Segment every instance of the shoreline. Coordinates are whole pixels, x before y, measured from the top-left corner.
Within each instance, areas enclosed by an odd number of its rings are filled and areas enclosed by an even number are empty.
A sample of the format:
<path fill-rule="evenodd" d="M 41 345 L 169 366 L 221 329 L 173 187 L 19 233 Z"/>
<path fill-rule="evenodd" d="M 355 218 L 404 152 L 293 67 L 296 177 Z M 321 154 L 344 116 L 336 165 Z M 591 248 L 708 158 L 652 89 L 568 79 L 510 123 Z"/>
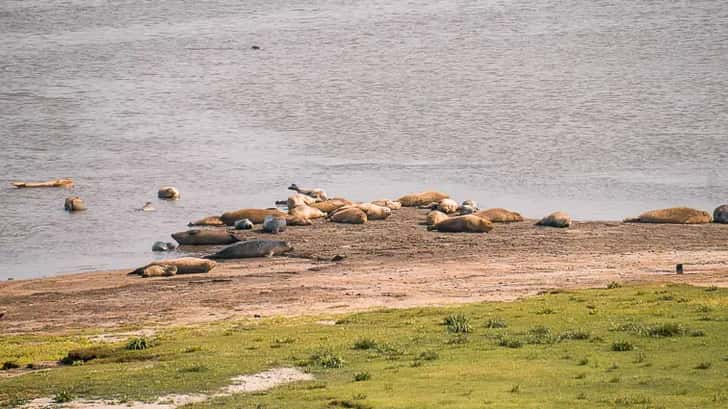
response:
<path fill-rule="evenodd" d="M 702 225 L 673 225 L 637 224 L 608 221 L 575 222 L 570 229 L 533 227 L 534 220 L 510 224 L 497 224 L 489 234 L 460 234 L 428 232 L 420 224 L 425 212 L 403 207 L 385 221 L 375 221 L 359 226 L 319 222 L 307 227 L 293 227 L 275 237 L 292 242 L 295 250 L 287 257 L 223 261 L 211 273 L 149 279 L 126 275 L 132 269 L 67 274 L 43 278 L 0 282 L 0 331 L 19 334 L 33 332 L 54 333 L 95 327 L 158 326 L 191 324 L 238 318 L 333 314 L 382 308 L 397 308 L 459 304 L 483 301 L 510 301 L 550 290 L 602 287 L 613 281 L 622 283 L 647 282 L 728 286 L 728 226 L 714 224 Z M 272 236 L 250 231 L 238 233 L 242 239 Z M 674 274 L 677 263 L 685 264 L 685 275 Z M 199 247 L 191 255 L 207 254 L 212 248 Z M 346 256 L 341 262 L 329 261 L 336 255 Z"/>

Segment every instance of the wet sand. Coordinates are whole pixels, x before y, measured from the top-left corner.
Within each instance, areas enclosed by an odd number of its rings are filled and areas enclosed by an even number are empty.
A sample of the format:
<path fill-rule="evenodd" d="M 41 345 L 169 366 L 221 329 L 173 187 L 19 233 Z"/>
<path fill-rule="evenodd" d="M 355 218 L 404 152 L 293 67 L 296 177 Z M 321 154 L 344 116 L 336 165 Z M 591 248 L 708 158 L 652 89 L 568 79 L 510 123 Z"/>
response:
<path fill-rule="evenodd" d="M 286 257 L 221 262 L 211 273 L 147 279 L 126 275 L 129 270 L 86 273 L 0 283 L 0 331 L 4 333 L 54 332 L 101 327 L 113 328 L 132 325 L 151 326 L 208 322 L 221 319 L 259 316 L 339 313 L 381 307 L 401 308 L 417 306 L 515 299 L 548 290 L 601 287 L 610 282 L 668 282 L 728 286 L 728 225 L 655 225 L 612 222 L 577 222 L 569 229 L 535 227 L 532 220 L 511 224 L 498 224 L 490 234 L 460 234 L 429 232 L 421 225 L 426 211 L 406 208 L 394 212 L 391 218 L 359 226 L 343 225 L 319 221 L 312 226 L 291 228 L 277 237 L 291 241 L 296 249 Z M 191 254 L 208 254 L 215 247 L 180 249 Z M 259 232 L 241 232 L 239 238 L 272 237 Z M 675 263 L 685 263 L 685 275 L 675 275 Z M 346 256 L 341 262 L 330 261 L 336 255 Z"/>

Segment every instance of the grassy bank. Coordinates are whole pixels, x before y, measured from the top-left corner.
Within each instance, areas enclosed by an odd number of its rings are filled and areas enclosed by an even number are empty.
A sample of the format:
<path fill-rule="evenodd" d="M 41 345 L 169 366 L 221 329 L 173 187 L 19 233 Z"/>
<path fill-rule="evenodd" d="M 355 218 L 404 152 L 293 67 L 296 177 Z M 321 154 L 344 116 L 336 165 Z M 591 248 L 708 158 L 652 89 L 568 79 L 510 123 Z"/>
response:
<path fill-rule="evenodd" d="M 675 286 L 614 287 L 607 289 L 552 293 L 512 303 L 485 303 L 454 307 L 379 311 L 332 317 L 251 320 L 164 330 L 152 338 L 108 344 L 91 343 L 86 333 L 57 337 L 35 336 L 0 336 L 0 363 L 11 362 L 20 366 L 67 357 L 67 366 L 0 380 L 0 402 L 7 407 L 35 397 L 82 398 L 102 397 L 122 400 L 152 400 L 164 394 L 213 392 L 229 384 L 231 377 L 279 366 L 301 366 L 315 375 L 316 380 L 283 386 L 268 392 L 217 398 L 190 407 L 294 408 L 451 408 L 676 407 L 727 407 L 728 399 L 728 289 Z"/>

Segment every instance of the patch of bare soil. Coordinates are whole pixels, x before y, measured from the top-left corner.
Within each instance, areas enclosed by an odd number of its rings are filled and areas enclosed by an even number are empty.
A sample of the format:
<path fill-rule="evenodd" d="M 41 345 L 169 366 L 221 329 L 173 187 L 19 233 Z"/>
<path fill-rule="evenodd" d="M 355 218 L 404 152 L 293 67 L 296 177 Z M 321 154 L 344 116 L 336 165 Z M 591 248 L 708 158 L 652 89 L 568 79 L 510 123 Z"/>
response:
<path fill-rule="evenodd" d="M 143 279 L 125 274 L 130 270 L 90 273 L 0 283 L 0 309 L 6 313 L 0 321 L 0 331 L 5 333 L 56 332 L 88 327 L 134 325 L 152 326 L 206 322 L 228 318 L 261 316 L 336 313 L 383 307 L 397 308 L 490 300 L 511 300 L 555 288 L 602 287 L 611 281 L 630 282 L 675 282 L 699 285 L 728 286 L 728 225 L 677 225 L 625 224 L 618 222 L 578 222 L 568 229 L 537 227 L 530 221 L 498 225 L 488 234 L 461 234 L 430 232 L 421 224 L 425 211 L 405 208 L 394 212 L 390 219 L 359 225 L 345 225 L 319 221 L 312 226 L 289 228 L 278 236 L 255 232 L 236 233 L 243 239 L 278 238 L 290 241 L 296 249 L 286 257 L 225 261 L 208 274 Z M 187 255 L 209 254 L 217 247 L 187 247 L 180 250 Z M 676 263 L 684 263 L 685 274 L 675 275 Z M 345 256 L 341 261 L 331 261 L 335 255 Z"/>

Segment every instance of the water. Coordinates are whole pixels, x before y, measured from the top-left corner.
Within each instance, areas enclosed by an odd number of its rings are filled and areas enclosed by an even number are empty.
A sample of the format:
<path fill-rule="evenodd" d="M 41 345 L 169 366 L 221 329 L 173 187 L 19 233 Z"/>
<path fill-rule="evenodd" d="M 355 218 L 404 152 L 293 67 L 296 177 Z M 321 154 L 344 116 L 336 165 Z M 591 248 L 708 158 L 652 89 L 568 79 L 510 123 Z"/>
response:
<path fill-rule="evenodd" d="M 0 279 L 23 278 L 77 271 L 133 267 L 154 258 L 150 244 L 184 228 L 186 221 L 236 208 L 266 206 L 286 197 L 288 183 L 323 187 L 331 194 L 367 200 L 431 188 L 448 191 L 459 199 L 473 198 L 485 207 L 507 206 L 534 218 L 560 208 L 578 219 L 619 219 L 655 207 L 688 205 L 711 210 L 728 199 L 728 4 L 721 0 L 689 1 L 328 1 L 203 1 L 3 0 L 0 11 Z M 44 180 L 71 176 L 90 210 L 76 215 L 63 212 L 64 189 L 13 190 L 7 186 L 11 180 Z M 171 183 L 183 192 L 179 202 L 156 201 L 156 188 Z M 147 201 L 155 201 L 156 213 L 135 212 Z"/>

